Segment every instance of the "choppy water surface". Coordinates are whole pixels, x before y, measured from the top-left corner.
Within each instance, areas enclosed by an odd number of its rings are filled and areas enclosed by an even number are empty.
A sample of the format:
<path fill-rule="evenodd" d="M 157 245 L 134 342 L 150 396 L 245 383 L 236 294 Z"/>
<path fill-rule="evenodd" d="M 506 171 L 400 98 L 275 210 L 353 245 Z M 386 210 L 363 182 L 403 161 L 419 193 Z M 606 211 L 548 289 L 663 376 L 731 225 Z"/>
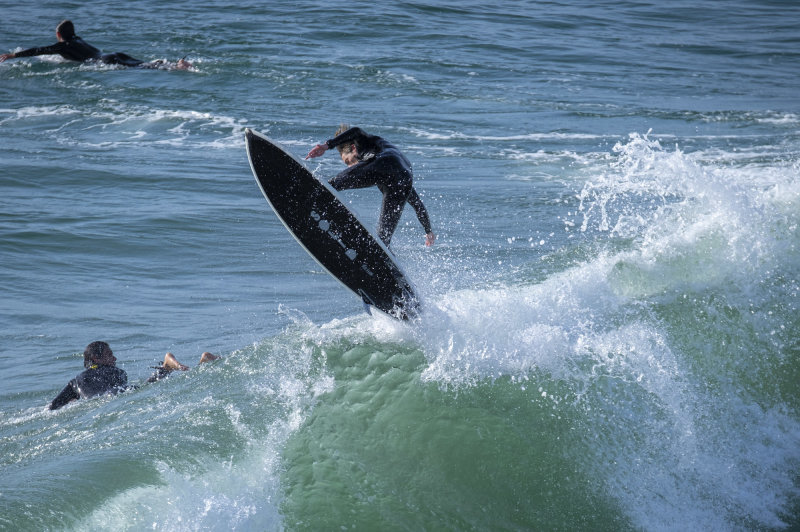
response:
<path fill-rule="evenodd" d="M 11 60 L 0 65 L 0 250 L 0 371 L 0 528 L 10 530 L 686 530 L 787 530 L 799 527 L 798 478 L 800 451 L 798 311 L 800 170 L 800 41 L 796 29 L 800 8 L 790 2 L 566 3 L 365 3 L 156 3 L 148 0 L 124 7 L 100 1 L 4 7 L 0 31 L 2 52 L 52 43 L 55 24 L 69 16 L 85 39 L 106 51 L 123 51 L 142 59 L 191 59 L 193 71 L 142 70 L 67 63 L 54 56 Z M 253 183 L 243 143 L 246 126 L 264 132 L 301 156 L 345 120 L 388 138 L 407 152 L 439 240 L 430 250 L 410 208 L 392 244 L 425 301 L 424 319 L 410 325 L 364 314 L 360 302 L 317 266 L 285 231 Z M 120 396 L 83 401 L 51 413 L 44 407 L 81 368 L 83 346 L 96 339 L 108 340 L 132 382 L 142 382 L 168 349 L 194 369 Z M 380 194 L 368 189 L 342 195 L 368 224 L 376 222 Z M 341 170 L 339 158 L 329 155 L 308 165 L 323 180 Z M 224 356 L 215 364 L 193 367 L 204 349 Z"/>

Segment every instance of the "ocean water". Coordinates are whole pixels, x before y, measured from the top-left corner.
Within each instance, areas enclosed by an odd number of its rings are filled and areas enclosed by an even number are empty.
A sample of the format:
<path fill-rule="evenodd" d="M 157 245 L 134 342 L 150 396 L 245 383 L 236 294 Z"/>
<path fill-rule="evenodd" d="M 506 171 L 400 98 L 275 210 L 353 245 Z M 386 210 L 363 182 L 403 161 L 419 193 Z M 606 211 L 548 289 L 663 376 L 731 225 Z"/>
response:
<path fill-rule="evenodd" d="M 800 102 L 800 5 L 790 1 L 454 2 L 128 2 L 91 1 L 2 4 L 0 52 L 53 43 L 57 22 L 71 17 L 80 35 L 106 52 L 123 51 L 144 60 L 189 58 L 193 71 L 143 70 L 68 63 L 55 56 L 9 60 L 0 69 L 0 530 L 797 530 L 800 526 Z M 423 319 L 410 324 L 364 313 L 361 303 L 310 259 L 272 213 L 253 180 L 244 148 L 244 128 L 258 129 L 302 156 L 343 122 L 359 125 L 396 143 L 414 163 L 416 185 L 431 215 L 438 242 L 426 249 L 421 227 L 407 208 L 392 249 L 424 300 Z M 93 340 L 107 340 L 133 383 L 141 383 L 168 350 L 193 369 L 119 396 L 80 401 L 52 413 L 45 406 L 82 367 L 82 349 Z M 367 224 L 375 224 L 380 197 L 375 189 L 341 194 Z M 329 154 L 307 165 L 322 180 L 342 170 L 339 158 Z M 204 349 L 224 358 L 196 368 Z"/>

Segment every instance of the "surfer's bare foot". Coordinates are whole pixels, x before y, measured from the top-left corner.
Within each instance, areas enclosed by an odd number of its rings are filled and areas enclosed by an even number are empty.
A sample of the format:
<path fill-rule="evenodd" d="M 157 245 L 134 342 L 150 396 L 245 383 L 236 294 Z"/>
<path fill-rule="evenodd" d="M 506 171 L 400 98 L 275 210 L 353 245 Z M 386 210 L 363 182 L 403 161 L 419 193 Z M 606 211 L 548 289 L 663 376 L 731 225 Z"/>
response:
<path fill-rule="evenodd" d="M 189 370 L 189 367 L 180 363 L 175 357 L 172 353 L 168 352 L 165 356 L 162 366 L 167 369 L 174 370 L 178 370 L 185 371 Z"/>
<path fill-rule="evenodd" d="M 200 364 L 213 361 L 218 359 L 222 357 L 213 354 L 209 352 L 205 352 L 201 355 Z"/>

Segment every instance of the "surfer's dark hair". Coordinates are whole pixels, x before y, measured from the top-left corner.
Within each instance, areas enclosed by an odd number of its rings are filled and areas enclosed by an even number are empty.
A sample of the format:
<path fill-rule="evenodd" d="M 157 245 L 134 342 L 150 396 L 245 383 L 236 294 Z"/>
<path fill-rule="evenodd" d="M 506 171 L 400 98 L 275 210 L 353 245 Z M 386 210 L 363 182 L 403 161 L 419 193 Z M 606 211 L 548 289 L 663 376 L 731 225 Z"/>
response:
<path fill-rule="evenodd" d="M 75 30 L 72 21 L 68 20 L 63 20 L 56 28 L 57 32 L 66 40 L 75 37 Z"/>
<path fill-rule="evenodd" d="M 106 349 L 110 350 L 110 347 L 108 343 L 103 341 L 94 341 L 86 346 L 84 353 L 84 365 L 87 369 L 94 364 L 94 359 L 102 358 L 103 354 Z"/>
<path fill-rule="evenodd" d="M 341 155 L 344 151 L 351 152 L 354 146 L 354 143 L 350 142 L 337 146 L 337 149 Z M 335 137 L 351 129 L 350 125 L 346 123 L 342 123 L 338 128 L 335 133 Z"/>

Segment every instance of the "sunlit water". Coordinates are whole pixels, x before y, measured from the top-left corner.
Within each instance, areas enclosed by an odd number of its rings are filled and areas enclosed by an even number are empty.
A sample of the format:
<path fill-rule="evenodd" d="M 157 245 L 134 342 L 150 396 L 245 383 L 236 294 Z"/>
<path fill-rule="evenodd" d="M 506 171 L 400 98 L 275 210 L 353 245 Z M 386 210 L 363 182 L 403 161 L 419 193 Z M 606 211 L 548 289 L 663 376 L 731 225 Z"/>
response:
<path fill-rule="evenodd" d="M 188 58 L 196 67 L 188 72 L 71 64 L 52 57 L 11 60 L 0 65 L 0 290 L 0 529 L 13 530 L 785 530 L 800 527 L 798 489 L 800 454 L 798 305 L 800 188 L 800 35 L 800 7 L 788 2 L 553 4 L 467 2 L 322 5 L 314 2 L 174 3 L 138 2 L 124 7 L 101 1 L 80 5 L 4 6 L 0 31 L 2 52 L 52 43 L 55 24 L 69 16 L 85 39 L 108 52 L 121 50 L 144 60 Z M 252 178 L 244 147 L 244 128 L 260 130 L 301 156 L 346 121 L 388 138 L 407 153 L 439 239 L 429 250 L 411 209 L 407 209 L 392 247 L 425 302 L 422 320 L 408 325 L 364 313 L 360 302 L 309 258 L 273 215 Z M 142 383 L 167 350 L 193 369 L 123 395 L 79 402 L 52 413 L 45 406 L 82 367 L 83 346 L 98 338 L 108 341 L 132 382 Z M 375 224 L 380 197 L 376 189 L 341 193 L 367 224 Z M 328 155 L 308 165 L 323 180 L 343 168 L 337 157 Z M 216 363 L 194 367 L 204 349 L 224 356 Z"/>

